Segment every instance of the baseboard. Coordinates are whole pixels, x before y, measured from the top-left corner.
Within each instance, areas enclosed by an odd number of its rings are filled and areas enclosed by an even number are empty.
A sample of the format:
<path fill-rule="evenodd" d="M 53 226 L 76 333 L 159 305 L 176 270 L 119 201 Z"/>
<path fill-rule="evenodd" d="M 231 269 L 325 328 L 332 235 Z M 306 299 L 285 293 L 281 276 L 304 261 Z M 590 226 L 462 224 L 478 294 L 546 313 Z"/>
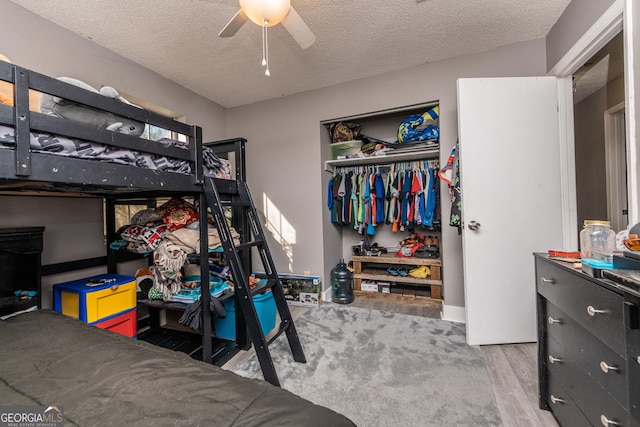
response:
<path fill-rule="evenodd" d="M 465 307 L 454 306 L 443 304 L 442 317 L 441 315 L 442 320 L 445 320 L 460 323 L 466 323 Z"/>

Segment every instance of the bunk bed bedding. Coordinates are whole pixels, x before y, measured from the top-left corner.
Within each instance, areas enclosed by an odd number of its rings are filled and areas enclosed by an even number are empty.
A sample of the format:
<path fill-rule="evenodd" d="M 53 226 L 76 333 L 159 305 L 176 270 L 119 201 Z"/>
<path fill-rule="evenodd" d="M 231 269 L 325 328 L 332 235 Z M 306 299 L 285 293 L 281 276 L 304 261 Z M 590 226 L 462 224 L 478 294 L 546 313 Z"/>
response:
<path fill-rule="evenodd" d="M 0 322 L 0 361 L 0 399 L 3 405 L 56 405 L 63 406 L 66 425 L 176 425 L 257 426 L 354 426 L 347 418 L 329 409 L 314 404 L 287 391 L 262 381 L 244 378 L 216 366 L 194 360 L 185 354 L 161 348 L 95 327 L 48 310 L 40 310 L 17 315 Z"/>
<path fill-rule="evenodd" d="M 116 147 L 75 138 L 71 138 L 60 135 L 30 132 L 30 148 L 32 152 L 42 153 L 60 156 L 103 161 L 161 171 L 189 174 L 193 172 L 189 161 L 156 154 L 146 153 L 141 151 Z M 221 177 L 222 161 L 208 147 L 203 147 L 204 176 Z M 16 145 L 15 132 L 13 128 L 0 124 L 0 149 L 13 149 Z M 188 147 L 185 143 L 167 138 L 154 141 L 162 147 L 175 147 L 187 151 Z"/>

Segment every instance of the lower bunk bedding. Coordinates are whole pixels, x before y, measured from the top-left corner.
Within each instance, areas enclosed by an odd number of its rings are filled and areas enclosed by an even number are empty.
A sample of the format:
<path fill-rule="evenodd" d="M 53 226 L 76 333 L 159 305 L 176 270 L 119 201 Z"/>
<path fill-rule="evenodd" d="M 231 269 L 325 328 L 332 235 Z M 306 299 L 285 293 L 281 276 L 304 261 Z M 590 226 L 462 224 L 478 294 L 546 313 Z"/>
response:
<path fill-rule="evenodd" d="M 289 392 L 262 381 L 247 379 L 215 366 L 194 360 L 185 354 L 161 348 L 98 328 L 48 310 L 39 310 L 18 315 L 0 322 L 0 404 L 11 405 L 63 406 L 65 425 L 87 426 L 158 425 L 275 426 L 354 426 L 347 418 L 329 409 L 316 405 Z"/>

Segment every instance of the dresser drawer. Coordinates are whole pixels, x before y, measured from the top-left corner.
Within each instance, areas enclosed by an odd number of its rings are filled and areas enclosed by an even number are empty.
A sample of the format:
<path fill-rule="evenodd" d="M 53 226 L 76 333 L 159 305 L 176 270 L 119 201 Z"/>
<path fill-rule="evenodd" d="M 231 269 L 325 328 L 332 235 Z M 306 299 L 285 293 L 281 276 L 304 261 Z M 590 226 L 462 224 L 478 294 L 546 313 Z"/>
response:
<path fill-rule="evenodd" d="M 627 361 L 629 381 L 629 409 L 631 416 L 635 421 L 636 425 L 640 426 L 640 329 L 627 329 L 628 355 Z"/>
<path fill-rule="evenodd" d="M 590 281 L 583 275 L 567 271 L 552 263 L 539 260 L 536 260 L 536 275 L 538 292 L 597 338 L 602 341 L 620 355 L 625 355 L 625 342 L 623 318 L 623 297 Z"/>
<path fill-rule="evenodd" d="M 562 356 L 555 356 L 566 360 L 566 363 L 574 363 L 576 367 L 585 371 L 599 384 L 605 389 L 609 391 L 613 398 L 624 408 L 628 408 L 627 387 L 627 379 L 626 374 L 627 370 L 625 358 L 614 351 L 603 343 L 563 312 L 546 300 L 547 322 L 546 326 L 548 339 L 547 343 L 548 353 L 552 355 L 562 353 Z"/>
<path fill-rule="evenodd" d="M 548 334 L 554 338 L 559 342 L 565 342 L 571 338 L 570 335 L 572 330 L 576 323 L 568 315 L 553 304 L 547 300 L 543 300 L 546 307 L 546 317 L 544 320 L 544 326 Z"/>
<path fill-rule="evenodd" d="M 570 427 L 577 426 L 588 426 L 589 422 L 565 389 L 563 385 L 555 376 L 551 375 L 548 380 L 549 393 L 548 394 L 548 405 L 555 417 L 562 426 Z"/>
<path fill-rule="evenodd" d="M 134 308 L 121 314 L 113 316 L 92 324 L 93 325 L 100 328 L 109 330 L 116 333 L 126 336 L 133 339 L 137 334 L 137 309 Z"/>

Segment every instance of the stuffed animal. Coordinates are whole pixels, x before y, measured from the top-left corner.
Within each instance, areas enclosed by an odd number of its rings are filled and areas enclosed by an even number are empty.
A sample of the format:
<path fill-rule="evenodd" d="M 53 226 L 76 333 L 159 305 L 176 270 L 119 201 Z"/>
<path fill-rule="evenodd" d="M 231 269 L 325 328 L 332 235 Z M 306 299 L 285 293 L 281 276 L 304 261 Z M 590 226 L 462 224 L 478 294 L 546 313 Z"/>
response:
<path fill-rule="evenodd" d="M 135 136 L 140 136 L 144 131 L 145 125 L 143 123 L 105 111 L 47 94 L 43 94 L 41 100 L 40 108 L 43 113 L 94 126 L 98 128 Z M 115 89 L 109 86 L 102 87 L 99 91 L 84 82 L 77 79 L 66 77 L 60 77 L 57 79 L 64 82 L 101 95 L 135 106 L 119 95 Z"/>
<path fill-rule="evenodd" d="M 12 106 L 14 105 L 13 98 L 14 91 L 13 84 L 2 80 L 0 80 L 0 104 Z M 40 112 L 40 99 L 41 93 L 31 90 L 29 92 L 29 106 L 31 111 Z M 12 62 L 5 56 L 0 53 L 0 60 L 8 63 Z"/>

